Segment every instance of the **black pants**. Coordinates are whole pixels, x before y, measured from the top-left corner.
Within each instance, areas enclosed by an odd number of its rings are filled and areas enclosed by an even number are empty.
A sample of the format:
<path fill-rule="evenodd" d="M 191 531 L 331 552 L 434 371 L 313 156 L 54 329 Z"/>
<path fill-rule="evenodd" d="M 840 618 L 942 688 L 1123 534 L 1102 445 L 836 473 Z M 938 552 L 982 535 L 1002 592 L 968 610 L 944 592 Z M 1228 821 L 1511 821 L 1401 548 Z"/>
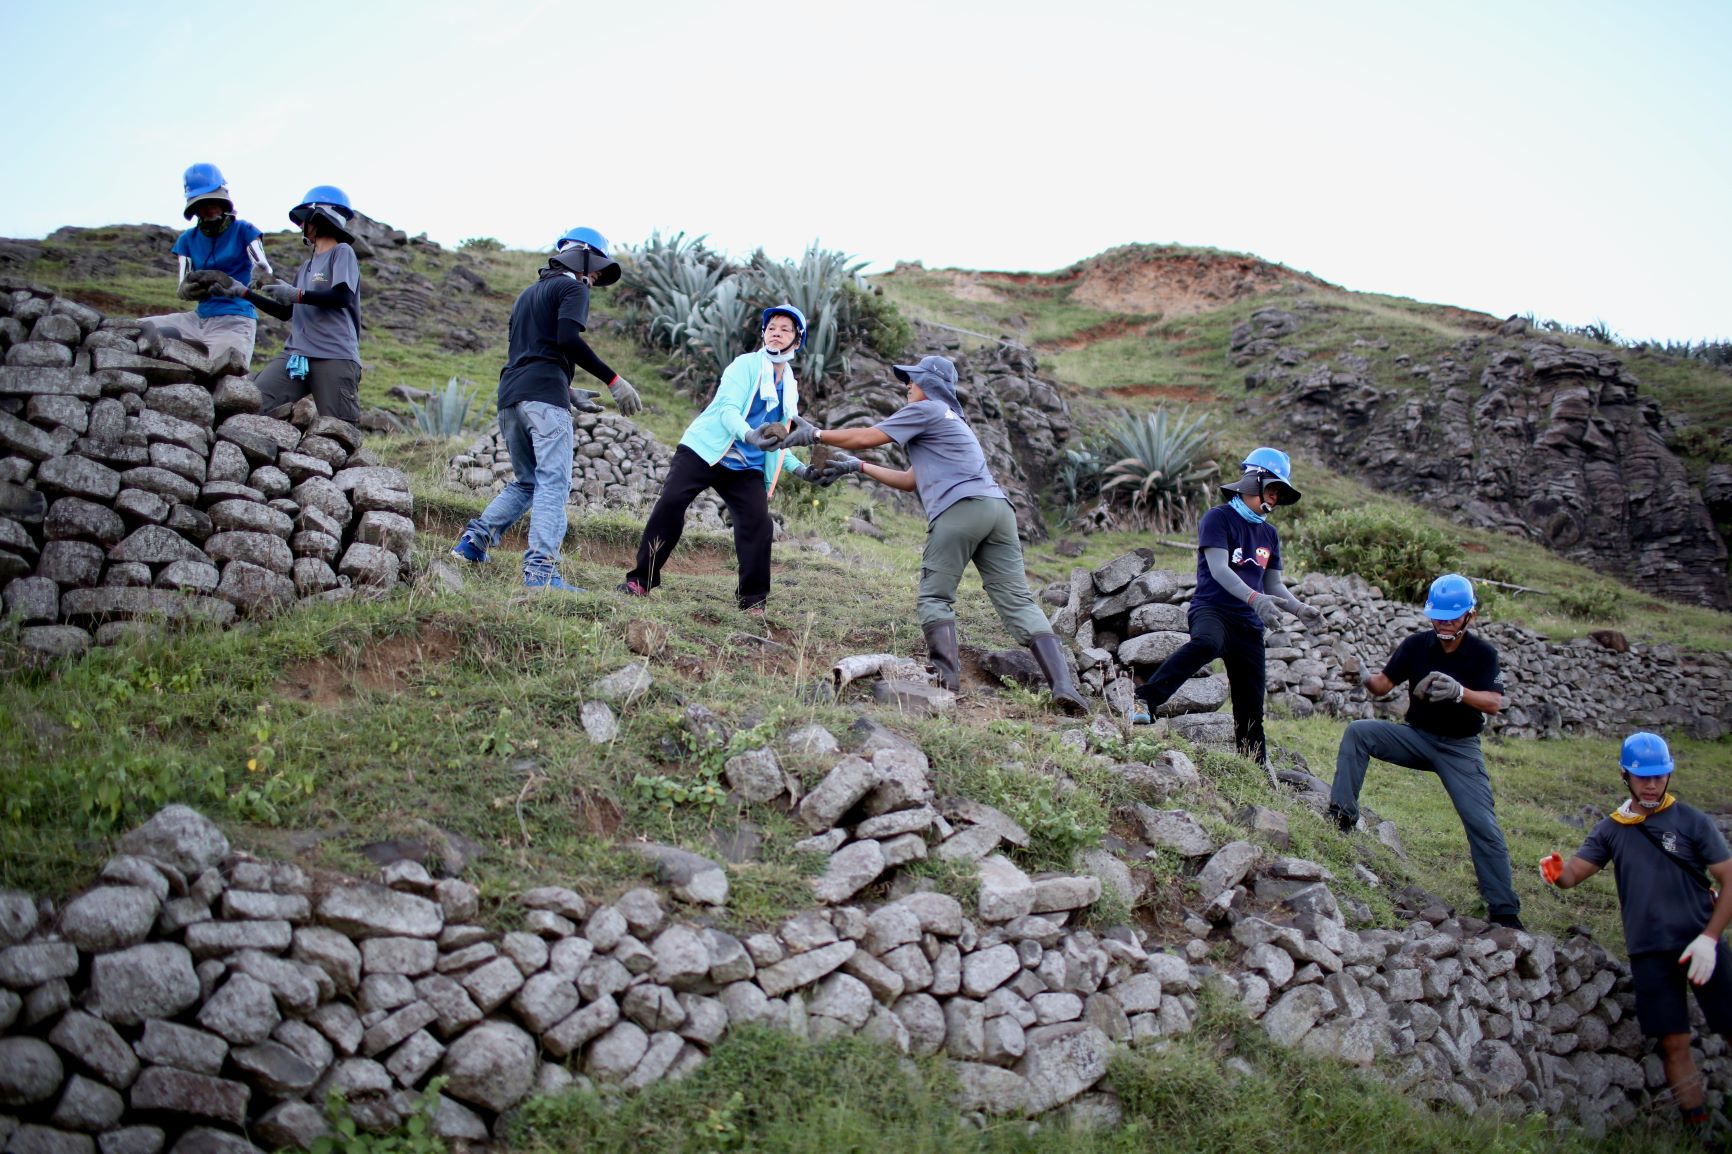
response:
<path fill-rule="evenodd" d="M 1191 640 L 1170 656 L 1135 694 L 1153 711 L 1166 702 L 1184 682 L 1217 657 L 1223 659 L 1229 681 L 1237 748 L 1242 755 L 1261 762 L 1265 755 L 1263 716 L 1266 676 L 1263 629 L 1239 622 L 1210 607 L 1193 607 L 1188 614 Z"/>
<path fill-rule="evenodd" d="M 256 375 L 255 382 L 261 393 L 260 412 L 267 414 L 281 405 L 295 402 L 310 393 L 320 414 L 355 423 L 359 421 L 361 413 L 358 397 L 358 386 L 362 373 L 362 366 L 354 361 L 309 358 L 309 375 L 300 381 L 290 378 L 287 367 L 288 353 L 279 353 Z"/>
<path fill-rule="evenodd" d="M 766 601 L 770 587 L 773 530 L 763 472 L 707 465 L 691 448 L 682 445 L 674 452 L 668 475 L 640 539 L 635 566 L 626 576 L 648 590 L 660 585 L 662 571 L 683 533 L 685 515 L 692 501 L 706 489 L 715 489 L 731 513 L 739 577 L 736 594 L 741 608 L 760 606 Z"/>

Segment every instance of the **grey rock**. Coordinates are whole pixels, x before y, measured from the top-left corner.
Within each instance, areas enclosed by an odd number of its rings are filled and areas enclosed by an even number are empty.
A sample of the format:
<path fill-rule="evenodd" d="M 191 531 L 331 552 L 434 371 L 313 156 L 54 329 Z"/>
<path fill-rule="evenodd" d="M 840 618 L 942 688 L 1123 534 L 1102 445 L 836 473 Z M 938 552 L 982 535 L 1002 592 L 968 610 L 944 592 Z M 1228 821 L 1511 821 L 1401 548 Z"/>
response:
<path fill-rule="evenodd" d="M 127 853 L 163 862 L 189 876 L 198 874 L 222 861 L 231 852 L 228 840 L 215 825 L 196 811 L 184 805 L 170 805 L 161 810 L 143 825 L 129 832 L 121 841 L 121 849 Z"/>
<path fill-rule="evenodd" d="M 848 844 L 830 857 L 824 875 L 813 882 L 813 891 L 818 900 L 826 904 L 837 904 L 847 900 L 877 879 L 886 867 L 883 851 L 879 842 L 869 839 Z"/>
<path fill-rule="evenodd" d="M 520 1021 L 536 1034 L 542 1033 L 577 1010 L 581 1000 L 574 981 L 544 970 L 528 978 L 512 1000 L 512 1006 Z"/>
<path fill-rule="evenodd" d="M 12 1131 L 5 1147 L 7 1154 L 93 1154 L 95 1148 L 92 1140 L 88 1135 L 69 1132 L 56 1128 L 27 1122 Z"/>
<path fill-rule="evenodd" d="M 484 1018 L 485 1014 L 469 996 L 466 990 L 454 980 L 443 975 L 430 975 L 416 983 L 416 994 L 436 1011 L 436 1024 L 440 1036 L 449 1038 Z"/>
<path fill-rule="evenodd" d="M 1028 1086 L 1028 1113 L 1043 1113 L 1071 1101 L 1093 1086 L 1105 1075 L 1113 1046 L 1104 1033 L 1085 1023 L 1075 1022 L 1036 1028 L 1027 1032 L 1026 1053 L 1015 1069 Z"/>
<path fill-rule="evenodd" d="M 437 903 L 415 895 L 393 891 L 378 885 L 359 885 L 334 888 L 320 901 L 318 909 L 320 920 L 340 931 L 357 938 L 381 936 L 436 937 L 443 927 L 443 914 Z"/>
<path fill-rule="evenodd" d="M 84 539 L 106 546 L 119 542 L 125 534 L 126 526 L 120 515 L 111 508 L 79 497 L 67 496 L 58 499 L 50 506 L 43 526 L 45 534 L 52 539 Z"/>
<path fill-rule="evenodd" d="M 59 1056 L 49 1044 L 33 1037 L 16 1036 L 0 1038 L 0 1106 L 12 1107 L 25 1106 L 48 1101 L 60 1088 L 65 1073 Z"/>
<path fill-rule="evenodd" d="M 858 949 L 853 941 L 840 941 L 798 954 L 781 962 L 758 968 L 757 983 L 765 994 L 773 998 L 810 984 L 841 966 Z"/>
<path fill-rule="evenodd" d="M 584 1069 L 595 1081 L 606 1083 L 624 1082 L 649 1050 L 649 1037 L 639 1026 L 629 1021 L 619 1021 L 589 1045 Z"/>
<path fill-rule="evenodd" d="M 1036 914 L 1087 908 L 1100 898 L 1101 882 L 1093 876 L 1046 876 L 1034 880 L 1035 893 L 1032 912 Z"/>
<path fill-rule="evenodd" d="M 524 975 L 515 962 L 502 956 L 463 977 L 462 986 L 483 1013 L 488 1013 L 514 995 L 524 982 Z"/>
<path fill-rule="evenodd" d="M 188 1118 L 209 1119 L 237 1126 L 244 1124 L 251 1093 L 244 1084 L 163 1066 L 145 1068 L 131 1088 L 130 1105 L 134 1111 L 161 1112 Z"/>
<path fill-rule="evenodd" d="M 618 734 L 618 722 L 612 710 L 604 701 L 587 701 L 581 706 L 580 719 L 585 732 L 592 744 L 606 744 L 614 740 Z"/>
<path fill-rule="evenodd" d="M 681 848 L 646 842 L 630 843 L 632 851 L 655 862 L 657 881 L 669 887 L 675 896 L 685 901 L 718 907 L 726 904 L 729 891 L 727 874 L 720 863 Z"/>
<path fill-rule="evenodd" d="M 942 861 L 979 861 L 995 851 L 1002 839 L 998 831 L 988 826 L 977 825 L 963 827 L 944 840 L 936 849 L 935 856 Z"/>
<path fill-rule="evenodd" d="M 276 1097 L 298 1097 L 310 1091 L 324 1072 L 291 1049 L 277 1042 L 268 1040 L 258 1044 L 233 1050 L 230 1057 L 242 1077 L 259 1089 Z"/>
<path fill-rule="evenodd" d="M 139 1058 L 150 1064 L 170 1066 L 196 1073 L 219 1075 L 229 1050 L 228 1042 L 216 1035 L 163 1020 L 152 1019 L 145 1022 L 144 1031 L 134 1048 Z"/>
<path fill-rule="evenodd" d="M 246 974 L 237 972 L 229 978 L 204 1005 L 197 1015 L 199 1025 L 222 1036 L 233 1045 L 248 1045 L 265 1040 L 281 1019 L 270 986 Z"/>
<path fill-rule="evenodd" d="M 212 958 L 247 949 L 274 952 L 288 948 L 292 941 L 293 928 L 287 921 L 241 921 L 231 922 L 209 921 L 188 926 L 184 937 L 185 945 L 195 958 Z"/>
<path fill-rule="evenodd" d="M 365 939 L 361 944 L 364 973 L 395 974 L 413 977 L 432 972 L 438 957 L 437 943 L 424 938 L 382 937 Z"/>
<path fill-rule="evenodd" d="M 653 683 L 647 664 L 642 662 L 633 662 L 597 681 L 592 688 L 593 696 L 607 702 L 628 708 L 649 691 Z"/>
<path fill-rule="evenodd" d="M 123 1089 L 132 1084 L 139 1068 L 137 1058 L 115 1029 L 106 1022 L 80 1010 L 71 1010 L 63 1015 L 49 1035 L 50 1042 L 82 1067 L 112 1086 Z"/>
<path fill-rule="evenodd" d="M 399 578 L 401 566 L 397 553 L 369 544 L 358 542 L 350 545 L 337 566 L 339 575 L 347 578 L 356 586 L 377 589 L 389 589 L 395 586 Z"/>
<path fill-rule="evenodd" d="M 1302 985 L 1289 990 L 1265 1012 L 1262 1023 L 1265 1031 L 1276 1044 L 1288 1047 L 1296 1046 L 1324 1012 L 1324 1003 L 1329 994 L 1319 985 Z"/>
<path fill-rule="evenodd" d="M 1158 811 L 1146 805 L 1136 804 L 1129 808 L 1144 840 L 1154 846 L 1171 850 L 1187 857 L 1195 857 L 1210 853 L 1214 847 L 1212 840 L 1199 823 L 1186 810 L 1172 810 Z"/>
<path fill-rule="evenodd" d="M 1206 905 L 1212 903 L 1218 895 L 1238 884 L 1256 862 L 1260 852 L 1254 844 L 1243 841 L 1229 842 L 1214 854 L 1197 876 L 1196 883 L 1199 900 Z"/>
<path fill-rule="evenodd" d="M 536 1047 L 533 1039 L 518 1027 L 502 1021 L 490 1021 L 477 1026 L 452 1042 L 444 1057 L 441 1070 L 449 1079 L 445 1090 L 454 1098 L 498 1112 L 514 1106 L 526 1096 L 533 1086 L 537 1067 Z"/>
<path fill-rule="evenodd" d="M 329 1040 L 340 1054 L 351 1055 L 358 1051 L 364 1032 L 360 1019 L 353 1006 L 343 1002 L 326 1002 L 308 1016 L 307 1021 Z"/>
<path fill-rule="evenodd" d="M 1023 872 L 1006 858 L 995 855 L 982 860 L 980 870 L 978 912 L 981 920 L 990 923 L 1007 922 L 1032 912 L 1035 895 L 1034 885 Z"/>
<path fill-rule="evenodd" d="M 60 932 L 79 949 L 93 954 L 123 949 L 141 942 L 154 924 L 160 905 L 159 897 L 149 890 L 133 886 L 105 886 L 89 891 L 70 902 L 61 913 Z"/>
<path fill-rule="evenodd" d="M 962 990 L 967 997 L 982 999 L 1022 970 L 1022 966 L 1017 950 L 1009 944 L 1001 944 L 966 955 L 962 965 Z"/>
<path fill-rule="evenodd" d="M 413 1034 L 434 1023 L 438 1017 L 437 1011 L 427 1002 L 417 1001 L 404 1006 L 368 1027 L 362 1038 L 361 1054 L 373 1058 L 395 1046 Z"/>
<path fill-rule="evenodd" d="M 541 1043 L 550 1055 L 561 1057 L 576 1052 L 592 1040 L 615 1025 L 620 1019 L 619 1005 L 612 996 L 603 995 L 569 1016 L 542 1034 Z"/>
<path fill-rule="evenodd" d="M 190 952 L 179 944 L 158 942 L 143 944 L 119 952 L 102 955 L 92 961 L 90 973 L 89 1004 L 94 1014 L 120 1025 L 135 1025 L 148 1019 L 173 1017 L 199 1000 L 200 988 Z"/>
<path fill-rule="evenodd" d="M 799 808 L 800 820 L 807 828 L 815 832 L 834 827 L 848 810 L 866 796 L 879 782 L 879 772 L 872 763 L 850 755 L 838 761 L 819 785 L 802 800 Z"/>
<path fill-rule="evenodd" d="M 322 926 L 300 926 L 293 930 L 291 956 L 293 960 L 319 967 L 331 978 L 338 992 L 348 995 L 356 989 L 361 978 L 362 957 L 361 952 L 348 937 L 334 929 Z"/>
<path fill-rule="evenodd" d="M 109 1130 L 98 1137 L 98 1148 L 102 1154 L 159 1154 L 165 1142 L 165 1133 L 160 1127 L 146 1125 L 134 1125 Z"/>
<path fill-rule="evenodd" d="M 424 1030 L 419 1030 L 407 1038 L 397 1047 L 386 1061 L 385 1066 L 399 1084 L 410 1089 L 418 1084 L 444 1056 L 446 1048 Z"/>
<path fill-rule="evenodd" d="M 223 918 L 234 920 L 277 920 L 297 923 L 307 921 L 312 913 L 310 899 L 302 894 L 281 894 L 234 889 L 224 892 L 222 903 Z"/>
<path fill-rule="evenodd" d="M 252 1126 L 252 1132 L 272 1150 L 299 1149 L 308 1151 L 319 1138 L 330 1136 L 332 1132 L 323 1112 L 305 1101 L 284 1101 L 271 1108 Z"/>
<path fill-rule="evenodd" d="M 781 767 L 773 750 L 766 747 L 737 755 L 728 759 L 725 764 L 724 773 L 730 788 L 748 802 L 759 803 L 775 800 L 787 791 L 787 784 Z"/>

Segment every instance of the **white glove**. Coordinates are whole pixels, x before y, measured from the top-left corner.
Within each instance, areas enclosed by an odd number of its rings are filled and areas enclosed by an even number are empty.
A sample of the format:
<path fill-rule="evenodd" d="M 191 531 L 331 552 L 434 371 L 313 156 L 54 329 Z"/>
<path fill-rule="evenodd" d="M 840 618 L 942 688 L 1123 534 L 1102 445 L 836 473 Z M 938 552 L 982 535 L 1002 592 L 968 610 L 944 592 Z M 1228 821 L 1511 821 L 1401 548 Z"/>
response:
<path fill-rule="evenodd" d="M 629 417 L 639 412 L 642 407 L 641 398 L 633 386 L 621 376 L 616 375 L 609 387 L 609 391 L 621 415 Z"/>
<path fill-rule="evenodd" d="M 1698 935 L 1690 944 L 1679 958 L 1679 963 L 1688 965 L 1687 976 L 1691 983 L 1697 986 L 1705 985 L 1712 976 L 1716 965 L 1718 941 L 1705 935 Z"/>

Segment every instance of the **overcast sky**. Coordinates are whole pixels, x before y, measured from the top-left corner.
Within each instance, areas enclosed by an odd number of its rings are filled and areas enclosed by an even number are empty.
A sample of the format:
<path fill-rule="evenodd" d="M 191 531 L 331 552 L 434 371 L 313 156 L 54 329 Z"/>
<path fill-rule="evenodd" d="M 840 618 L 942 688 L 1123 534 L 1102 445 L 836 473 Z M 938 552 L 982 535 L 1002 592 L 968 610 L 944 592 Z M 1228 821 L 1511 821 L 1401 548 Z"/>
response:
<path fill-rule="evenodd" d="M 1732 338 L 1732 66 L 1732 2 L 1453 2 L 1022 3 L 1017 0 L 776 4 L 647 0 L 460 3 L 219 4 L 3 0 L 0 15 L 12 109 L 0 188 L 0 235 L 41 236 L 64 224 L 181 223 L 180 173 L 196 160 L 221 166 L 243 216 L 274 230 L 310 185 L 336 183 L 369 215 L 447 244 L 482 234 L 534 249 L 579 223 L 631 244 L 655 229 L 704 233 L 729 251 L 795 255 L 814 239 L 887 267 L 898 259 L 978 269 L 1051 270 L 1124 242 L 1174 242 L 1255 253 L 1353 288 L 1579 324 L 1602 319 L 1630 338 Z"/>

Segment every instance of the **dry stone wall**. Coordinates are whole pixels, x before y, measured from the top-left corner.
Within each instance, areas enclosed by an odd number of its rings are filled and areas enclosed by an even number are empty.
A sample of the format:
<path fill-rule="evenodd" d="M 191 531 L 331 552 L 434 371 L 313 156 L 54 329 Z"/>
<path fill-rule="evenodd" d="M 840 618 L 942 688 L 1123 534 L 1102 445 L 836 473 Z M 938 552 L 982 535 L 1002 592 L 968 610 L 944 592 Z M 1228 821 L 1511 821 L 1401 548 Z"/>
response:
<path fill-rule="evenodd" d="M 1606 639 L 1621 651 L 1588 637 L 1558 644 L 1523 626 L 1491 622 L 1475 629 L 1499 649 L 1509 707 L 1487 720 L 1490 731 L 1514 738 L 1621 732 L 1636 727 L 1659 728 L 1713 740 L 1732 729 L 1732 655 Z M 1416 607 L 1388 599 L 1361 578 L 1309 574 L 1293 586 L 1299 596 L 1324 611 L 1323 623 L 1308 629 L 1292 616 L 1265 635 L 1269 700 L 1301 717 L 1319 710 L 1349 719 L 1406 714 L 1406 687 L 1372 702 L 1358 686 L 1358 669 L 1379 669 L 1405 636 L 1430 627 Z M 1054 630 L 1075 643 L 1082 679 L 1120 712 L 1129 708 L 1132 688 L 1189 639 L 1185 610 L 1195 586 L 1195 573 L 1154 568 L 1151 550 L 1138 550 L 1094 570 L 1075 569 L 1069 582 L 1048 586 L 1042 597 L 1056 607 Z M 1188 737 L 1216 744 L 1231 741 L 1230 717 L 1212 712 L 1228 699 L 1225 678 L 1207 674 L 1188 683 L 1160 713 L 1171 714 L 1170 727 Z"/>
<path fill-rule="evenodd" d="M 309 398 L 278 419 L 258 414 L 260 394 L 241 366 L 225 355 L 213 361 L 200 346 L 164 339 L 141 354 L 138 326 L 27 284 L 0 284 L 0 582 L 6 615 L 20 618 L 25 649 L 46 657 L 74 653 L 155 622 L 199 619 L 223 624 L 304 598 L 395 588 L 405 570 L 415 532 L 407 478 L 372 459 L 353 424 L 319 416 Z"/>
<path fill-rule="evenodd" d="M 307 1147 L 328 1128 L 320 1106 L 334 1090 L 367 1130 L 400 1125 L 432 1077 L 445 1077 L 433 1127 L 444 1138 L 488 1142 L 519 1102 L 578 1084 L 629 1091 L 691 1072 L 734 1025 L 764 1023 L 809 1040 L 857 1033 L 912 1055 L 945 1055 L 958 1075 L 960 1110 L 1114 1125 L 1121 1113 L 1106 1072 L 1115 1047 L 1146 1045 L 1191 1031 L 1206 987 L 1239 1004 L 1279 1044 L 1386 1072 L 1404 1090 L 1454 1108 L 1517 1115 L 1539 1109 L 1597 1132 L 1653 1110 L 1665 1078 L 1635 1026 L 1626 970 L 1591 943 L 1489 928 L 1421 894 L 1405 895 L 1410 921 L 1402 929 L 1364 928 L 1366 912 L 1336 899 L 1322 866 L 1276 854 L 1284 830 L 1266 814 L 1247 817 L 1259 840 L 1218 843 L 1180 803 L 1202 786 L 1195 767 L 1177 751 L 1152 764 L 1111 764 L 1141 798 L 1123 814 L 1144 840 L 1085 851 L 1074 873 L 1029 875 L 1010 857 L 1029 834 L 1006 814 L 973 799 L 933 796 L 925 754 L 894 732 L 863 720 L 845 753 L 829 731 L 809 725 L 726 763 L 735 796 L 784 806 L 813 833 L 801 850 L 827 856 L 809 908 L 770 930 L 733 934 L 719 927 L 729 888 L 724 866 L 678 847 L 633 843 L 658 882 L 603 901 L 557 885 L 523 892 L 519 927 L 502 934 L 483 926 L 476 887 L 399 860 L 366 883 L 233 853 L 221 830 L 192 810 L 172 805 L 126 836 L 94 886 L 59 906 L 18 893 L 0 894 L 0 1142 L 10 1154 L 152 1154 Z M 1150 877 L 1127 863 L 1157 853 L 1186 859 L 1180 926 L 1085 929 L 1076 918 L 1108 889 L 1130 909 Z M 926 854 L 975 864 L 979 888 L 966 904 L 897 871 Z M 641 691 L 646 676 L 633 665 L 599 684 L 585 723 Z M 726 740 L 720 720 L 696 706 L 684 718 L 694 741 Z M 1702 1057 L 1710 1086 L 1724 1075 L 1723 1043 L 1711 1038 Z M 818 767 L 808 792 L 780 760 Z"/>

